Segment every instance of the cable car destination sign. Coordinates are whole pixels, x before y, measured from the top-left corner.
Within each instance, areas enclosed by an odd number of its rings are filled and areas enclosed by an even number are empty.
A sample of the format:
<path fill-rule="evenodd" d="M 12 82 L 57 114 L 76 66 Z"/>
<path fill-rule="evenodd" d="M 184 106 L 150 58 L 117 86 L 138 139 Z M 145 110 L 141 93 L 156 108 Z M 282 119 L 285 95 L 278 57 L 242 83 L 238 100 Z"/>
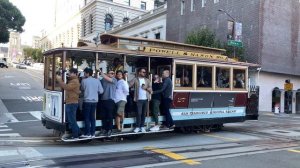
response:
<path fill-rule="evenodd" d="M 149 47 L 145 47 L 144 50 L 144 52 L 155 53 L 165 55 L 183 56 L 196 57 L 196 58 L 207 59 L 213 59 L 217 60 L 228 61 L 228 57 L 227 56 L 212 54 L 203 53 L 193 52 L 177 50 L 165 49 Z"/>

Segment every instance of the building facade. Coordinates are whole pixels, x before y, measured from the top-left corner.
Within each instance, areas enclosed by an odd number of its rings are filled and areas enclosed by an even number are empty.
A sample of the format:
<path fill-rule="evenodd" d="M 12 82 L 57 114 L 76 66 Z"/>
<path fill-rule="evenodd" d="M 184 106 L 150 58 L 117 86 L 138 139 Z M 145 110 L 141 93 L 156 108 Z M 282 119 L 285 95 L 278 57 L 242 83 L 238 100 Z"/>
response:
<path fill-rule="evenodd" d="M 32 39 L 32 43 L 31 47 L 34 48 L 40 48 L 40 42 L 41 38 L 38 36 L 33 36 Z"/>
<path fill-rule="evenodd" d="M 56 0 L 55 3 L 55 11 L 53 11 L 54 16 L 53 25 L 52 27 L 48 27 L 43 29 L 41 32 L 41 36 L 40 45 L 43 50 L 48 50 L 52 48 L 60 47 L 64 46 L 65 47 L 72 47 L 76 46 L 78 41 L 81 37 L 81 31 L 80 33 L 81 27 L 81 17 L 80 10 L 84 5 L 84 1 L 82 0 Z"/>
<path fill-rule="evenodd" d="M 253 73 L 251 80 L 260 86 L 260 92 L 259 111 L 275 111 L 277 107 L 282 112 L 292 113 L 300 112 L 299 103 L 300 105 L 300 96 L 297 92 L 300 87 L 300 45 L 299 41 L 300 25 L 300 5 L 299 0 L 292 0 L 288 1 L 282 0 L 253 0 L 249 1 L 231 0 L 215 0 L 211 1 L 203 0 L 175 0 L 173 1 L 168 1 L 167 28 L 167 40 L 180 42 L 184 42 L 187 34 L 193 30 L 206 27 L 214 31 L 217 38 L 226 43 L 227 38 L 228 20 L 234 19 L 238 22 L 241 22 L 243 26 L 242 33 L 242 40 L 245 51 L 245 59 L 249 62 L 256 63 L 261 65 L 261 69 Z M 293 85 L 293 91 L 285 91 L 284 86 L 288 78 Z M 226 13 L 221 11 L 225 11 L 232 17 L 229 17 Z"/>
<path fill-rule="evenodd" d="M 114 29 L 114 27 L 123 23 L 128 22 L 132 19 L 144 14 L 149 10 L 154 9 L 154 0 L 124 0 L 110 0 L 112 1 L 106 0 L 85 0 L 85 6 L 81 10 L 81 35 L 82 39 L 91 41 L 100 34 L 104 33 L 110 30 Z"/>
<path fill-rule="evenodd" d="M 21 42 L 21 38 L 20 33 L 16 32 L 10 32 L 9 44 L 8 49 L 8 63 L 15 62 L 20 62 L 22 58 L 22 53 Z"/>
<path fill-rule="evenodd" d="M 166 20 L 167 8 L 167 4 L 165 4 L 149 12 L 137 17 L 130 20 L 129 21 L 116 26 L 111 30 L 106 33 L 113 34 L 117 34 L 127 36 L 140 37 L 153 39 L 157 39 L 166 40 Z"/>

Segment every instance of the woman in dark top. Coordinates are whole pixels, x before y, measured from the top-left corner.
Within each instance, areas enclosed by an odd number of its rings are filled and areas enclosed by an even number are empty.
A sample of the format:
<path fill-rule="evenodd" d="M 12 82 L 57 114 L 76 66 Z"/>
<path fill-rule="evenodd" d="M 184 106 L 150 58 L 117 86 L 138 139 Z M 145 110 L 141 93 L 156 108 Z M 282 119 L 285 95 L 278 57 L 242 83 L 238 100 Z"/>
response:
<path fill-rule="evenodd" d="M 160 111 L 161 94 L 153 94 L 152 97 L 151 103 L 153 115 L 155 123 L 155 126 L 151 128 L 150 127 L 150 131 L 159 131 L 158 118 Z M 160 90 L 162 86 L 162 84 L 160 80 L 160 77 L 158 75 L 154 75 L 152 86 L 152 90 L 155 91 Z"/>

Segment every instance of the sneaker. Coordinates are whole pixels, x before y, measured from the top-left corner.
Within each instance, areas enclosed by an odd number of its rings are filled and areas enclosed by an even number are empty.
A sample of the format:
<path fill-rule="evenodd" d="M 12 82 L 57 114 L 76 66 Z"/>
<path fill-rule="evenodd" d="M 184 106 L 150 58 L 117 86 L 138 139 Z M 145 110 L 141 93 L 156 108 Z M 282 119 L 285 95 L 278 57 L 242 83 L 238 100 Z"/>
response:
<path fill-rule="evenodd" d="M 161 124 L 160 129 L 163 130 L 169 129 L 167 126 L 163 125 L 162 126 Z"/>
<path fill-rule="evenodd" d="M 95 138 L 95 135 L 92 135 L 91 138 Z"/>
<path fill-rule="evenodd" d="M 168 128 L 170 129 L 174 129 L 175 127 L 175 125 L 173 125 Z"/>
<path fill-rule="evenodd" d="M 107 131 L 106 130 L 102 130 L 99 135 L 102 136 L 106 136 L 107 135 Z"/>
<path fill-rule="evenodd" d="M 140 130 L 142 133 L 146 133 L 145 127 L 141 127 Z"/>
<path fill-rule="evenodd" d="M 155 132 L 160 130 L 160 127 L 157 125 L 153 126 L 151 129 L 150 127 L 150 131 Z"/>
<path fill-rule="evenodd" d="M 138 133 L 140 130 L 140 128 L 135 128 L 133 131 L 133 132 Z"/>
<path fill-rule="evenodd" d="M 80 138 L 91 138 L 91 136 L 89 135 L 81 135 Z"/>
<path fill-rule="evenodd" d="M 107 131 L 107 132 L 106 136 L 109 137 L 112 135 L 112 130 L 111 130 Z"/>
<path fill-rule="evenodd" d="M 69 137 L 67 137 L 62 139 L 66 140 L 79 140 L 79 138 Z"/>
<path fill-rule="evenodd" d="M 116 133 L 120 133 L 118 134 L 122 133 L 122 129 L 118 129 L 117 128 Z"/>

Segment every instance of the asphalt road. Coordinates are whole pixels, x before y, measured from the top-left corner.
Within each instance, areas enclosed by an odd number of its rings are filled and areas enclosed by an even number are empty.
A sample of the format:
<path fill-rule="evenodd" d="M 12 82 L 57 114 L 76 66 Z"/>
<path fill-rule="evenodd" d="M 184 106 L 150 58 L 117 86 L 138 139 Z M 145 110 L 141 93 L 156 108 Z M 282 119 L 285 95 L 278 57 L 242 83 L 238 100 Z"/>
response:
<path fill-rule="evenodd" d="M 60 141 L 58 137 L 53 136 L 52 131 L 46 129 L 41 125 L 39 115 L 42 108 L 42 99 L 38 98 L 43 95 L 43 82 L 42 78 L 43 74 L 41 71 L 10 69 L 0 69 L 0 167 L 107 167 L 170 167 L 174 168 L 189 167 L 212 168 L 241 168 L 264 167 L 280 168 L 284 167 L 293 168 L 299 167 L 300 163 L 300 116 L 296 115 L 274 115 L 271 113 L 265 113 L 260 116 L 259 121 L 249 121 L 242 123 L 238 123 L 226 124 L 222 131 L 206 133 L 202 132 L 196 132 L 188 134 L 176 133 L 175 132 L 149 135 L 146 135 L 137 140 L 119 139 L 112 139 L 104 141 L 94 140 L 90 142 L 74 143 L 65 143 Z"/>

